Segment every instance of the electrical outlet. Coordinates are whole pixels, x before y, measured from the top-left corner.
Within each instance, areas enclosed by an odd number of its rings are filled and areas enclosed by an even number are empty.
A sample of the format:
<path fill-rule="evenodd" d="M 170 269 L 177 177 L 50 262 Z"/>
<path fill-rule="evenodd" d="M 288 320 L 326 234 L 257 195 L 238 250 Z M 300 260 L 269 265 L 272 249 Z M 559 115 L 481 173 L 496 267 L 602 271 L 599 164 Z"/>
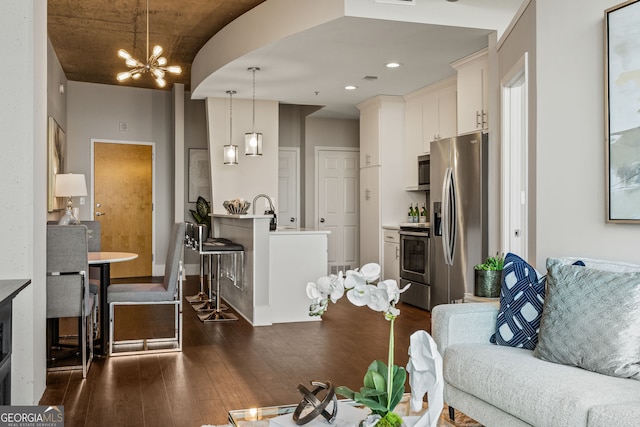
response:
<path fill-rule="evenodd" d="M 86 201 L 85 197 L 80 197 L 79 201 L 80 205 L 84 205 Z"/>

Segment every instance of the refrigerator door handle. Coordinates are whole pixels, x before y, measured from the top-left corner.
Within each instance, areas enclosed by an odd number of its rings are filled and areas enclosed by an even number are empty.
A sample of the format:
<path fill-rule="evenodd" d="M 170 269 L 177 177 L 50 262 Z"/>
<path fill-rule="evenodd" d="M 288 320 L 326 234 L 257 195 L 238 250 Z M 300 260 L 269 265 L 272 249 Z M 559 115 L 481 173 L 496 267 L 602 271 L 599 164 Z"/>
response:
<path fill-rule="evenodd" d="M 449 246 L 449 265 L 454 265 L 455 248 L 457 237 L 457 219 L 458 215 L 457 210 L 456 185 L 456 177 L 452 168 L 450 173 L 449 196 L 450 211 L 449 222 L 448 242 Z"/>
<path fill-rule="evenodd" d="M 441 226 L 442 230 L 442 242 L 444 258 L 445 265 L 451 265 L 450 256 L 450 223 L 449 225 L 450 217 L 450 178 L 452 170 L 451 168 L 446 168 L 444 178 L 442 192 L 443 197 L 442 208 L 442 222 Z"/>

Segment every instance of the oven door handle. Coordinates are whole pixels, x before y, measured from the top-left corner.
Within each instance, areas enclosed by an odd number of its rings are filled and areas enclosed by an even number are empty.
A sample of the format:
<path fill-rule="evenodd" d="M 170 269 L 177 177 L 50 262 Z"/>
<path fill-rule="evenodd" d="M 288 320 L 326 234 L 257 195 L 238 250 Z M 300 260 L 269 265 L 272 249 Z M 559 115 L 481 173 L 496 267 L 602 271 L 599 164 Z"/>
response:
<path fill-rule="evenodd" d="M 407 236 L 424 237 L 429 238 L 429 233 L 427 232 L 421 232 L 403 231 L 399 231 L 399 235 L 403 236 Z"/>

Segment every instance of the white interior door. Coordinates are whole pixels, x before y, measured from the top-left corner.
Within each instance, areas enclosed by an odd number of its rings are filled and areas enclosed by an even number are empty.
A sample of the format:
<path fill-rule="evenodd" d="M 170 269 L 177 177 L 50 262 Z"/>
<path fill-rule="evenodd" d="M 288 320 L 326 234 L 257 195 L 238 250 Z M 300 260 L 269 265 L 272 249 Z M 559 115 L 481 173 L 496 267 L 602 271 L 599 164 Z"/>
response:
<path fill-rule="evenodd" d="M 299 149 L 294 147 L 288 148 L 279 148 L 278 203 L 278 217 L 280 226 L 296 228 L 300 227 L 300 214 L 299 191 L 300 185 L 299 162 Z"/>
<path fill-rule="evenodd" d="M 526 259 L 528 255 L 528 199 L 527 184 L 528 180 L 527 103 L 527 59 L 526 54 L 503 79 L 502 90 L 503 125 L 502 132 L 502 211 L 502 250 L 513 252 Z"/>
<path fill-rule="evenodd" d="M 318 192 L 317 201 L 317 229 L 331 231 L 328 240 L 328 261 L 330 271 L 334 273 L 356 268 L 359 256 L 359 151 L 323 150 L 318 150 L 317 159 Z"/>

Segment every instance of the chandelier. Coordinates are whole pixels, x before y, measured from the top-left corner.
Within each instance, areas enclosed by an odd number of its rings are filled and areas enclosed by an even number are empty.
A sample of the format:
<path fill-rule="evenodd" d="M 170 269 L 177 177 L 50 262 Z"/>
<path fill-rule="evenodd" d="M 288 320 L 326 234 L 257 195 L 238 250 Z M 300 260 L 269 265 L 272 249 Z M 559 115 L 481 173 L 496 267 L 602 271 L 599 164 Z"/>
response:
<path fill-rule="evenodd" d="M 143 74 L 149 72 L 154 78 L 158 86 L 162 88 L 166 86 L 166 82 L 164 79 L 166 72 L 178 75 L 182 72 L 181 66 L 167 66 L 167 59 L 161 56 L 163 52 L 162 46 L 155 45 L 150 56 L 149 53 L 149 0 L 146 1 L 146 56 L 148 59 L 146 65 L 125 50 L 120 48 L 117 55 L 125 60 L 125 64 L 132 69 L 117 74 L 117 80 L 121 82 L 131 78 L 137 80 Z"/>

